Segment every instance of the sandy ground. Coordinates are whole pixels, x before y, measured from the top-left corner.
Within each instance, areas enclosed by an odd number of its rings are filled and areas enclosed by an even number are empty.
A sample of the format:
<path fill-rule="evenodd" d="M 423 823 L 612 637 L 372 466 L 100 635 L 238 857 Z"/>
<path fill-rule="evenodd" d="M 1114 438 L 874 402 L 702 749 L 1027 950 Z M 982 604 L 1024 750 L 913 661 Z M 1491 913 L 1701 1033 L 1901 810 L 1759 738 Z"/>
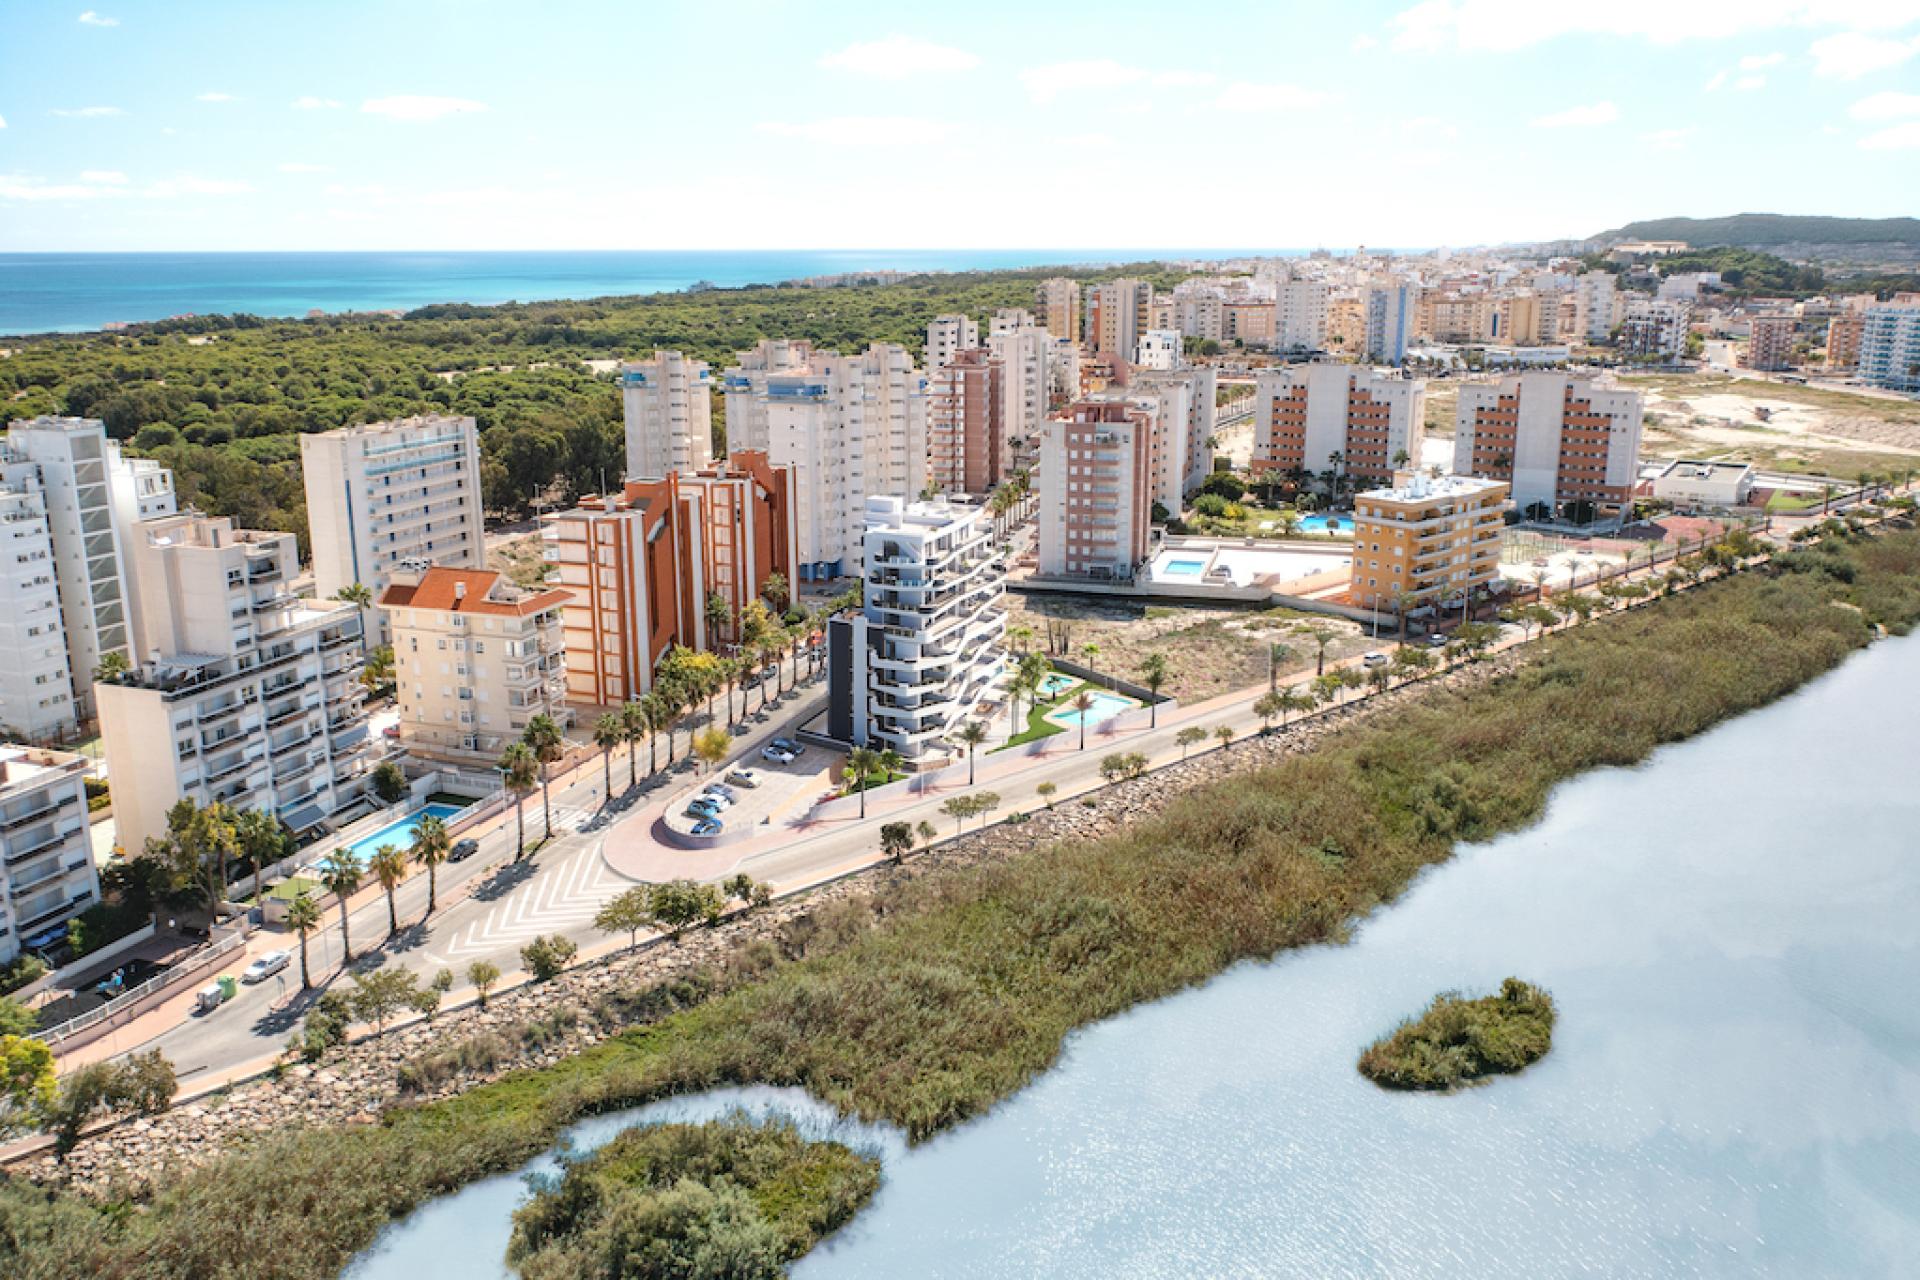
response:
<path fill-rule="evenodd" d="M 542 552 L 542 540 L 536 532 L 509 539 L 490 546 L 487 555 L 487 567 L 503 574 L 518 585 L 529 587 L 541 585 L 547 571 Z"/>
<path fill-rule="evenodd" d="M 1623 384 L 1646 392 L 1646 445 L 1648 452 L 1671 456 L 1732 451 L 1757 456 L 1754 460 L 1809 458 L 1823 453 L 1920 456 L 1920 404 L 1852 394 L 1825 388 L 1797 387 L 1711 374 L 1622 379 Z"/>

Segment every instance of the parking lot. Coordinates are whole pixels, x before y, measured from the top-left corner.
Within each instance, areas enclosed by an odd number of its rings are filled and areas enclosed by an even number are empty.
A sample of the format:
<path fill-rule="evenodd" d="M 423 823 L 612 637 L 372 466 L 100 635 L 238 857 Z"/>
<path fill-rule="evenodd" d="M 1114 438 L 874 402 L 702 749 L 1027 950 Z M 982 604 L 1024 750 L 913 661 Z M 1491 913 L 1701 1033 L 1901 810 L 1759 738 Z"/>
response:
<path fill-rule="evenodd" d="M 667 811 L 666 821 L 675 832 L 691 833 L 700 819 L 686 812 L 688 804 L 711 783 L 719 781 L 733 792 L 734 803 L 716 815 L 727 833 L 769 825 L 775 817 L 803 811 L 832 788 L 831 771 L 843 758 L 837 753 L 811 744 L 791 763 L 781 764 L 763 758 L 758 746 L 719 769 L 705 773 L 677 795 Z M 750 787 L 726 781 L 728 775 L 749 768 L 759 785 Z"/>

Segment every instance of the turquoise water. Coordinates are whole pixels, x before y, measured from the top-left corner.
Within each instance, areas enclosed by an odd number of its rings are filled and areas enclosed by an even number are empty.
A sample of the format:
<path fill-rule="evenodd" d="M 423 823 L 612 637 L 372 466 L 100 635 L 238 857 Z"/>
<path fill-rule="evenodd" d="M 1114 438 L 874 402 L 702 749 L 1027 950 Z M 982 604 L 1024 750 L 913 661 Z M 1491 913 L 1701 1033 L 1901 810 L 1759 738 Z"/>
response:
<path fill-rule="evenodd" d="M 1354 526 L 1351 520 L 1336 516 L 1331 517 L 1316 515 L 1311 515 L 1302 518 L 1298 526 L 1300 530 L 1308 532 L 1351 532 Z"/>
<path fill-rule="evenodd" d="M 423 817 L 431 816 L 447 820 L 461 811 L 461 806 L 439 803 L 430 803 L 422 809 L 377 831 L 347 847 L 347 851 L 364 867 L 367 863 L 370 855 L 382 845 L 392 844 L 405 848 L 409 846 Z"/>
<path fill-rule="evenodd" d="M 1083 712 L 1070 706 L 1059 710 L 1053 718 L 1062 723 L 1078 726 L 1083 720 L 1089 725 L 1101 723 L 1133 708 L 1136 704 L 1126 698 L 1104 691 L 1090 691 L 1091 705 Z"/>
<path fill-rule="evenodd" d="M 1078 683 L 1078 678 L 1061 672 L 1051 672 L 1045 676 L 1039 688 L 1040 697 L 1048 698 L 1057 696 Z"/>
<path fill-rule="evenodd" d="M 1165 562 L 1161 567 L 1162 573 L 1171 576 L 1195 576 L 1201 574 L 1205 567 L 1205 560 L 1180 559 Z"/>

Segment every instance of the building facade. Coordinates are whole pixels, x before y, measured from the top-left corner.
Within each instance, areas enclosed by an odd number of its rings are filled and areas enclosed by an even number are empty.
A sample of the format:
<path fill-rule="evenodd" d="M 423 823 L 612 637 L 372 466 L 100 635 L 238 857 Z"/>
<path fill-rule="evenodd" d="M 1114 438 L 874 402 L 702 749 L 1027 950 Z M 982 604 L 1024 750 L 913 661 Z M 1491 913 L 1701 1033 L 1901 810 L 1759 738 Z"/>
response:
<path fill-rule="evenodd" d="M 95 686 L 105 750 L 112 770 L 114 813 L 121 845 L 132 853 L 166 832 L 166 811 L 181 798 L 276 813 L 297 834 L 309 833 L 361 800 L 375 752 L 365 720 L 361 612 L 350 605 L 317 604 L 294 595 L 290 586 L 299 569 L 294 534 L 235 530 L 229 520 L 191 512 L 144 522 L 128 557 L 141 599 L 140 662 L 124 677 Z"/>
<path fill-rule="evenodd" d="M 1642 395 L 1595 378 L 1544 370 L 1505 376 L 1496 384 L 1472 384 L 1461 387 L 1456 418 L 1454 471 L 1459 474 L 1499 479 L 1511 485 L 1513 501 L 1524 511 L 1552 515 L 1568 504 L 1618 505 L 1627 502 L 1637 481 L 1642 424 Z"/>
<path fill-rule="evenodd" d="M 650 360 L 622 363 L 620 370 L 625 439 L 626 470 L 623 478 L 658 478 L 670 472 L 700 470 L 712 462 L 711 394 L 712 384 L 709 366 L 680 352 L 657 349 Z"/>
<path fill-rule="evenodd" d="M 1085 296 L 1086 347 L 1094 355 L 1131 360 L 1134 356 L 1141 334 L 1150 327 L 1152 306 L 1154 298 L 1152 286 L 1140 280 L 1123 278 L 1087 286 Z"/>
<path fill-rule="evenodd" d="M 1016 452 L 1024 445 L 1037 440 L 1055 395 L 1054 363 L 1058 360 L 1059 345 L 1048 331 L 1036 324 L 1033 315 L 1021 309 L 1002 309 L 992 319 L 987 344 L 993 359 L 1003 366 L 1005 425 L 1010 447 Z"/>
<path fill-rule="evenodd" d="M 1256 378 L 1254 404 L 1255 440 L 1250 461 L 1253 473 L 1304 471 L 1317 472 L 1337 467 L 1340 473 L 1373 483 L 1387 482 L 1396 470 L 1419 458 L 1424 432 L 1426 381 L 1382 375 L 1364 366 L 1324 362 L 1260 370 Z"/>
<path fill-rule="evenodd" d="M 1831 370 L 1847 370 L 1858 368 L 1861 342 L 1865 326 L 1864 313 L 1845 312 L 1834 316 L 1829 322 L 1826 340 L 1825 366 Z"/>
<path fill-rule="evenodd" d="M 1004 481 L 1012 462 L 1007 428 L 1008 390 L 1005 366 L 986 349 L 977 347 L 956 352 L 930 376 L 927 417 L 929 484 L 942 493 L 983 495 Z"/>
<path fill-rule="evenodd" d="M 981 347 L 978 321 L 963 314 L 945 314 L 936 317 L 928 324 L 926 340 L 926 369 L 929 375 L 945 367 L 960 352 Z"/>
<path fill-rule="evenodd" d="M 863 604 L 828 621 L 828 735 L 855 746 L 894 750 L 910 765 L 952 756 L 949 735 L 973 712 L 1002 671 L 1004 630 L 1003 575 L 993 567 L 992 522 L 983 508 L 936 501 L 908 503 L 893 497 L 872 497 L 863 507 Z"/>
<path fill-rule="evenodd" d="M 1860 377 L 1871 385 L 1908 394 L 1920 394 L 1920 300 L 1872 307 L 1863 316 L 1858 363 Z"/>
<path fill-rule="evenodd" d="M 38 469 L 30 464 L 0 464 L 0 650 L 9 656 L 0 667 L 0 738 L 37 743 L 66 738 L 77 730 L 75 694 L 56 574 L 57 559 Z"/>
<path fill-rule="evenodd" d="M 562 612 L 569 593 L 555 588 L 533 591 L 517 588 L 495 571 L 444 568 L 417 561 L 397 565 L 378 606 L 387 614 L 393 640 L 400 741 L 409 754 L 420 758 L 490 768 L 537 714 L 550 714 L 562 725 L 569 723 Z"/>
<path fill-rule="evenodd" d="M 1795 316 L 1771 314 L 1751 317 L 1746 360 L 1747 368 L 1763 371 L 1778 371 L 1794 367 L 1793 353 L 1797 322 Z"/>
<path fill-rule="evenodd" d="M 0 877 L 0 964 L 9 963 L 23 951 L 52 946 L 65 937 L 67 922 L 100 900 L 100 886 L 90 844 L 89 814 L 85 786 L 89 760 L 80 754 L 0 743 L 0 861 L 4 861 L 4 875 Z"/>
<path fill-rule="evenodd" d="M 1692 309 L 1684 302 L 1636 297 L 1627 305 L 1620 323 L 1619 348 L 1625 356 L 1669 363 L 1677 361 L 1685 354 Z"/>
<path fill-rule="evenodd" d="M 403 560 L 423 559 L 450 567 L 484 568 L 485 552 L 478 434 L 474 418 L 435 415 L 346 427 L 300 437 L 316 594 L 330 600 L 346 587 L 359 583 L 378 598 L 388 583 L 391 570 Z M 385 643 L 385 619 L 375 617 L 369 639 Z"/>
<path fill-rule="evenodd" d="M 1391 283 L 1370 287 L 1366 295 L 1364 351 L 1367 359 L 1393 365 L 1404 363 L 1414 326 L 1415 288 L 1408 283 Z"/>
<path fill-rule="evenodd" d="M 1429 477 L 1411 469 L 1397 474 L 1394 486 L 1361 492 L 1354 500 L 1354 542 L 1349 600 L 1359 607 L 1410 611 L 1424 607 L 1443 608 L 1493 584 L 1499 573 L 1508 485 L 1501 481 L 1464 476 Z"/>
<path fill-rule="evenodd" d="M 1183 360 L 1170 370 L 1137 370 L 1131 376 L 1126 392 L 1133 398 L 1151 397 L 1155 411 L 1155 477 L 1154 500 L 1164 505 L 1169 513 L 1181 511 L 1187 496 L 1201 487 L 1212 468 L 1218 374 L 1213 366 L 1186 366 Z"/>
<path fill-rule="evenodd" d="M 1064 415 L 1050 420 L 1042 437 L 1039 477 L 1038 570 L 1047 577 L 1078 577 L 1108 581 L 1130 581 L 1149 551 L 1155 474 L 1154 453 L 1155 413 L 1150 407 L 1124 400 L 1085 400 L 1071 405 Z"/>
<path fill-rule="evenodd" d="M 1069 278 L 1056 277 L 1043 280 L 1036 289 L 1036 307 L 1042 327 L 1056 338 L 1076 343 L 1082 338 L 1081 289 L 1077 282 Z"/>
<path fill-rule="evenodd" d="M 1328 324 L 1329 285 L 1319 280 L 1289 280 L 1277 284 L 1272 328 L 1267 340 L 1277 350 L 1318 350 L 1326 345 Z M 1236 330 L 1233 336 L 1251 339 Z"/>
<path fill-rule="evenodd" d="M 1149 329 L 1142 333 L 1137 343 L 1132 359 L 1134 366 L 1149 370 L 1170 371 L 1178 368 L 1184 363 L 1182 333 L 1171 330 Z"/>

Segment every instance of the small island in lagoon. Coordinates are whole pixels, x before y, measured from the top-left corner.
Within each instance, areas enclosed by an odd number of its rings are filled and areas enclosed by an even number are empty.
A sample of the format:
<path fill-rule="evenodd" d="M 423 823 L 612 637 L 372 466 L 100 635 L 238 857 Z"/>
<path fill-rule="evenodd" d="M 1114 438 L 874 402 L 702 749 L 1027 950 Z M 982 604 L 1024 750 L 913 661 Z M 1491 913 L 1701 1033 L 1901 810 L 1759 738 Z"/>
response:
<path fill-rule="evenodd" d="M 1509 976 L 1496 994 L 1472 999 L 1454 990 L 1437 995 L 1419 1018 L 1405 1020 L 1393 1032 L 1368 1046 L 1357 1061 L 1360 1073 L 1384 1088 L 1441 1092 L 1485 1082 L 1491 1076 L 1518 1072 L 1548 1053 L 1557 1011 L 1547 990 Z"/>

